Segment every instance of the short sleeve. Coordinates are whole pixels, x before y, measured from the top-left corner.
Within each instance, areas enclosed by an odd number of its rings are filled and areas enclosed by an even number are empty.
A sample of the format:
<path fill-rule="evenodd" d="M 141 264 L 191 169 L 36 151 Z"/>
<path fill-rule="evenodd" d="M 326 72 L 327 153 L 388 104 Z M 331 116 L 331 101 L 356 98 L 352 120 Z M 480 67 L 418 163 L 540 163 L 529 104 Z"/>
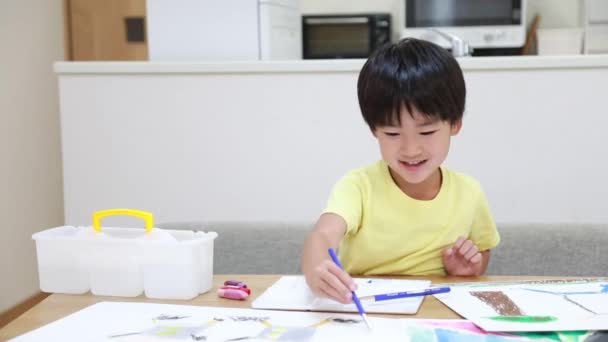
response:
<path fill-rule="evenodd" d="M 477 203 L 472 226 L 470 239 L 476 244 L 480 251 L 488 250 L 496 247 L 500 241 L 500 237 L 496 227 L 496 225 L 491 214 L 488 203 L 483 191 L 480 186 Z"/>
<path fill-rule="evenodd" d="M 360 226 L 362 214 L 362 201 L 363 195 L 361 177 L 356 174 L 351 172 L 338 181 L 334 186 L 332 190 L 325 209 L 322 213 L 333 213 L 342 217 L 346 222 L 347 226 L 347 230 L 346 234 L 351 234 L 356 233 Z"/>

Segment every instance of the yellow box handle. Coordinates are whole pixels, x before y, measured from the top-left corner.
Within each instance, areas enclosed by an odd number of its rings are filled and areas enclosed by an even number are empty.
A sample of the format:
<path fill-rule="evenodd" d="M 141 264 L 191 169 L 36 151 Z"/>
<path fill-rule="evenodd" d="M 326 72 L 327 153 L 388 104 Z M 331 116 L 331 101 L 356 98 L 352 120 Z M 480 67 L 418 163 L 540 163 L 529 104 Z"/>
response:
<path fill-rule="evenodd" d="M 117 208 L 115 209 L 111 209 L 99 211 L 93 214 L 93 227 L 96 232 L 101 232 L 101 219 L 108 216 L 123 215 L 134 216 L 140 218 L 144 220 L 146 224 L 146 233 L 150 232 L 154 226 L 154 221 L 153 214 L 149 212 L 133 209 Z"/>

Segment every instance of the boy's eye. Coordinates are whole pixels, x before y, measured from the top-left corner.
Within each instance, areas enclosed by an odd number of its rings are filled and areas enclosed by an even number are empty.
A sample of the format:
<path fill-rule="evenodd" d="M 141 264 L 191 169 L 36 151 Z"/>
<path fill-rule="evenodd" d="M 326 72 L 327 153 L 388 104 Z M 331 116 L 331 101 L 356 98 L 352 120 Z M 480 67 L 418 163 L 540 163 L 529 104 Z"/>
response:
<path fill-rule="evenodd" d="M 436 130 L 432 130 L 434 131 L 427 131 L 419 133 L 422 135 L 431 135 L 436 132 L 438 131 Z"/>
<path fill-rule="evenodd" d="M 394 137 L 399 136 L 399 133 L 393 132 L 384 132 L 385 135 L 390 137 Z"/>

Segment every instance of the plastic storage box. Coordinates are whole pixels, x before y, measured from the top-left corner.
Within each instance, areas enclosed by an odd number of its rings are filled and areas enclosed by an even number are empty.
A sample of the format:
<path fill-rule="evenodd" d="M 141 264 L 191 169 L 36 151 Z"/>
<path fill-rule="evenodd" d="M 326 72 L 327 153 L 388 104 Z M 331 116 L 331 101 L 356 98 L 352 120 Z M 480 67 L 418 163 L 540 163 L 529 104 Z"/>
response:
<path fill-rule="evenodd" d="M 93 226 L 83 227 L 66 226 L 49 229 L 32 235 L 36 245 L 40 285 L 41 291 L 58 293 L 81 294 L 90 291 L 96 295 L 135 297 L 144 293 L 147 297 L 165 299 L 190 299 L 211 289 L 213 274 L 213 250 L 214 240 L 217 236 L 216 232 L 174 231 L 154 228 L 152 213 L 129 209 L 110 209 L 93 214 Z M 146 228 L 101 228 L 100 219 L 113 215 L 129 215 L 143 218 L 146 222 Z"/>

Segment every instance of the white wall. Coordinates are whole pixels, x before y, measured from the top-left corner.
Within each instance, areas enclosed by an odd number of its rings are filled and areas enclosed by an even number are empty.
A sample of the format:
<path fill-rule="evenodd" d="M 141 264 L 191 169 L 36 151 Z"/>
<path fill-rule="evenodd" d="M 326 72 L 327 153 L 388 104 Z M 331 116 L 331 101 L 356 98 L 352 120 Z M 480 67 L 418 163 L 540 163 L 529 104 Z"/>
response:
<path fill-rule="evenodd" d="M 188 71 L 188 65 L 166 65 L 132 64 L 82 65 L 79 72 L 60 75 L 61 105 L 65 184 L 66 220 L 68 224 L 89 224 L 92 211 L 116 207 L 130 207 L 153 211 L 158 221 L 211 220 L 238 221 L 312 221 L 317 217 L 334 182 L 348 170 L 373 162 L 379 158 L 376 144 L 360 116 L 355 92 L 357 75 L 363 60 L 333 62 L 335 72 L 323 67 L 306 71 L 258 71 L 228 64 L 223 70 Z M 605 106 L 605 87 L 600 86 L 608 76 L 607 56 L 598 67 L 551 67 L 557 59 L 537 57 L 513 57 L 509 59 L 468 59 L 463 67 L 468 87 L 468 101 L 464 127 L 455 141 L 446 165 L 477 177 L 485 188 L 497 222 L 608 222 L 604 199 L 608 194 L 605 130 L 608 118 L 602 111 Z M 517 67 L 519 61 L 532 62 L 540 68 Z M 326 62 L 302 63 L 293 66 L 322 65 Z M 581 61 L 590 61 L 590 56 L 580 56 Z M 492 69 L 491 63 L 504 67 Z"/>
<path fill-rule="evenodd" d="M 0 80 L 0 145 L 2 190 L 0 194 L 0 289 L 0 313 L 23 301 L 39 291 L 36 264 L 35 248 L 31 236 L 34 232 L 63 223 L 63 207 L 57 81 L 52 69 L 52 62 L 63 59 L 63 23 L 62 0 L 1 0 L 0 5 Z"/>
<path fill-rule="evenodd" d="M 581 26 L 581 13 L 583 0 L 528 0 L 527 20 L 528 24 L 531 21 L 535 14 L 540 14 L 540 19 L 539 28 L 569 28 Z"/>

